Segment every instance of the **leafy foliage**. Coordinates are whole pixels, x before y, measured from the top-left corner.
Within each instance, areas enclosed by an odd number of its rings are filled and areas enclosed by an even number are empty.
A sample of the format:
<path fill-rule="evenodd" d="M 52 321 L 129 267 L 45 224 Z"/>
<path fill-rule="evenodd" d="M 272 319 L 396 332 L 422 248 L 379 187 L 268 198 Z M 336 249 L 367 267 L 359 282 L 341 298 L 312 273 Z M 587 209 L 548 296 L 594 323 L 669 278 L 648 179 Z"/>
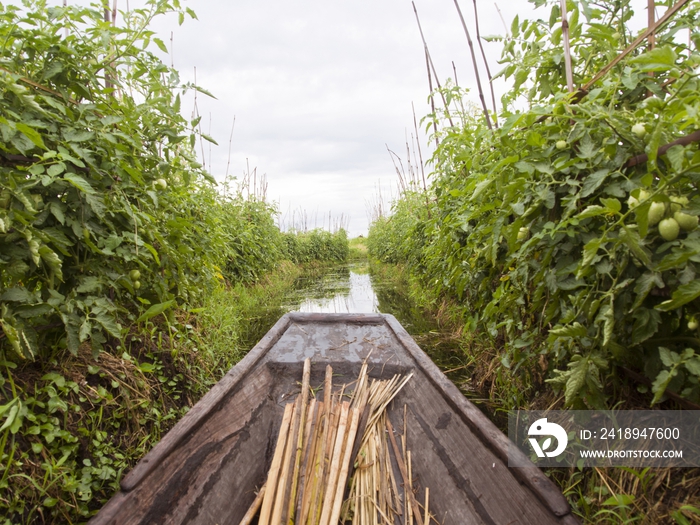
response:
<path fill-rule="evenodd" d="M 348 258 L 349 250 L 349 244 L 346 231 L 341 229 L 334 233 L 318 229 L 307 232 L 287 232 L 282 234 L 284 247 L 283 254 L 286 259 L 299 264 L 309 263 L 313 261 L 326 262 L 343 262 Z"/>
<path fill-rule="evenodd" d="M 668 389 L 696 402 L 700 401 L 700 378 L 695 367 L 700 350 L 696 319 L 700 308 L 697 274 L 700 257 L 700 235 L 695 222 L 700 210 L 700 152 L 696 143 L 675 145 L 660 155 L 659 148 L 700 128 L 700 81 L 698 77 L 699 53 L 673 37 L 682 29 L 697 27 L 700 8 L 690 5 L 656 36 L 656 49 L 639 49 L 602 79 L 582 98 L 566 92 L 558 2 L 547 21 L 513 21 L 512 35 L 504 39 L 503 76 L 514 79 L 514 87 L 505 97 L 501 128 L 491 131 L 475 119 L 461 119 L 462 125 L 439 130 L 441 143 L 434 156 L 435 171 L 432 187 L 436 200 L 431 218 L 390 232 L 384 222 L 374 223 L 369 242 L 375 256 L 390 252 L 409 264 L 426 282 L 464 302 L 468 323 L 502 343 L 501 365 L 516 374 L 546 363 L 552 382 L 564 389 L 568 406 L 604 406 L 606 378 L 617 364 L 642 370 L 654 382 L 655 404 Z M 570 2 L 574 79 L 581 84 L 615 56 L 630 36 L 626 23 L 632 13 L 628 2 L 602 2 L 598 8 L 587 2 Z M 530 103 L 529 110 L 516 110 L 524 95 Z M 670 220 L 687 222 L 687 230 L 674 227 Z M 388 233 L 381 241 L 373 235 Z M 410 254 L 401 251 L 411 243 Z"/>

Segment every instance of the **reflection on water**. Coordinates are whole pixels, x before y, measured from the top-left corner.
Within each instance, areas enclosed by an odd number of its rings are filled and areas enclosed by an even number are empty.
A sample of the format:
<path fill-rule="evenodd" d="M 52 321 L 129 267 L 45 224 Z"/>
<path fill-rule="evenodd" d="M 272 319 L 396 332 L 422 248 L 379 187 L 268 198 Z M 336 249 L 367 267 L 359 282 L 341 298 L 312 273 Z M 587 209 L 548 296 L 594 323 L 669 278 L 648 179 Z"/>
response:
<path fill-rule="evenodd" d="M 245 345 L 250 349 L 260 340 L 282 315 L 290 311 L 332 313 L 386 313 L 394 315 L 419 345 L 459 388 L 468 397 L 482 408 L 490 418 L 494 416 L 493 408 L 483 394 L 475 391 L 471 385 L 470 359 L 460 347 L 459 337 L 441 328 L 438 322 L 429 315 L 410 298 L 406 283 L 399 282 L 395 279 L 382 279 L 380 274 L 371 274 L 368 263 L 354 263 L 334 267 L 310 270 L 296 281 L 292 292 L 282 304 L 269 305 L 265 308 L 254 313 L 248 318 L 247 329 L 242 336 Z"/>
<path fill-rule="evenodd" d="M 335 272 L 329 272 L 321 281 L 322 287 L 310 286 L 304 292 L 305 298 L 295 310 L 301 312 L 342 313 L 367 313 L 378 312 L 378 300 L 373 288 L 367 265 L 354 264 L 346 267 L 337 268 Z"/>

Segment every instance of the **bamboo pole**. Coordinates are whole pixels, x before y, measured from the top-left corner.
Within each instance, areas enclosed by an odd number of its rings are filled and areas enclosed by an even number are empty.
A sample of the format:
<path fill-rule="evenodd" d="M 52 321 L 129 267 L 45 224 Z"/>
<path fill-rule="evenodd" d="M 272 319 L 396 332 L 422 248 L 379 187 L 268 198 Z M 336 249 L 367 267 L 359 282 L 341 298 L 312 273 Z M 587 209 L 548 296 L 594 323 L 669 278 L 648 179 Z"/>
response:
<path fill-rule="evenodd" d="M 655 24 L 655 0 L 647 0 L 648 20 L 648 27 L 653 28 Z M 655 48 L 655 32 L 656 31 L 652 30 L 648 38 L 648 47 L 650 50 Z M 653 77 L 653 72 L 650 72 L 652 75 Z"/>
<path fill-rule="evenodd" d="M 570 45 L 570 40 L 568 19 L 567 12 L 566 0 L 560 0 L 562 23 L 562 33 L 564 44 L 565 66 L 565 70 L 568 92 L 573 93 L 574 89 L 573 82 L 572 63 Z"/>
<path fill-rule="evenodd" d="M 288 520 L 293 522 L 295 517 L 297 488 L 298 488 L 300 469 L 306 424 L 306 418 L 309 401 L 310 373 L 311 362 L 310 358 L 306 358 L 304 363 L 302 384 L 300 396 L 301 402 L 300 412 L 298 418 L 298 425 L 299 429 L 296 444 L 294 467 L 292 472 L 291 489 L 289 499 L 288 516 Z"/>
<path fill-rule="evenodd" d="M 430 520 L 429 505 L 429 487 L 425 487 L 425 501 L 424 510 L 425 512 L 424 517 L 424 521 L 425 525 L 429 525 Z"/>
<path fill-rule="evenodd" d="M 426 57 L 428 63 L 428 67 L 432 70 L 433 75 L 435 76 L 435 80 L 444 105 L 446 114 L 451 126 L 454 127 L 454 124 L 452 120 L 450 115 L 449 110 L 445 96 L 442 91 L 440 82 L 435 68 L 431 57 L 429 51 L 422 29 L 415 4 L 412 0 L 412 4 L 418 25 L 421 38 L 424 46 Z M 431 88 L 431 94 L 432 92 L 432 86 Z"/>
<path fill-rule="evenodd" d="M 313 434 L 310 447 L 307 453 L 305 482 L 303 488 L 304 493 L 301 503 L 301 508 L 298 514 L 299 518 L 297 523 L 305 524 L 308 517 L 311 503 L 315 488 L 317 457 L 318 451 L 323 434 L 322 432 L 323 402 L 316 403 L 316 414 L 314 415 Z M 308 487 L 311 483 L 311 488 Z"/>
<path fill-rule="evenodd" d="M 494 121 L 494 126 L 498 129 L 497 106 L 496 107 L 495 91 L 493 85 L 493 80 L 488 63 L 480 34 L 480 28 L 478 12 L 476 0 L 473 0 L 474 10 L 475 15 L 476 37 L 479 46 L 489 82 L 489 85 L 494 113 L 493 117 Z M 455 83 L 456 81 L 456 68 L 455 70 Z"/>
<path fill-rule="evenodd" d="M 329 523 L 333 525 L 337 524 L 340 516 L 341 507 L 347 479 L 352 458 L 351 455 L 355 437 L 358 429 L 360 415 L 362 411 L 358 408 L 350 409 L 352 414 L 352 418 L 344 449 L 337 484 L 331 516 Z"/>
<path fill-rule="evenodd" d="M 257 512 L 260 508 L 262 504 L 266 490 L 266 484 L 263 484 L 256 497 L 246 513 L 239 524 L 240 525 L 250 525 Z"/>
<path fill-rule="evenodd" d="M 386 422 L 386 426 L 388 431 L 390 442 L 394 451 L 395 456 L 399 462 L 399 467 L 404 483 L 404 491 L 408 500 L 410 500 L 410 505 L 409 512 L 412 512 L 419 525 L 423 525 L 423 521 L 420 514 L 420 509 L 413 493 L 412 489 L 411 472 L 411 456 L 410 451 L 407 451 L 407 465 L 401 460 L 399 461 L 401 454 L 398 448 L 390 420 L 387 417 Z"/>
<path fill-rule="evenodd" d="M 290 431 L 285 448 L 285 452 L 282 461 L 282 469 L 278 481 L 274 508 L 273 506 L 272 517 L 270 521 L 270 525 L 277 525 L 281 523 L 283 518 L 283 513 L 287 510 L 284 504 L 289 487 L 290 466 L 296 443 L 295 434 L 299 429 L 294 428 L 297 418 L 297 413 L 300 409 L 300 400 L 298 397 L 293 406 L 293 412 L 290 425 Z"/>
<path fill-rule="evenodd" d="M 276 446 L 266 484 L 269 490 L 266 490 L 259 520 L 259 525 L 269 525 L 272 508 L 274 501 L 280 467 L 286 445 L 293 408 L 293 404 L 287 404 L 284 412 L 279 435 Z"/>
<path fill-rule="evenodd" d="M 626 56 L 637 48 L 641 42 L 648 38 L 649 35 L 655 32 L 668 22 L 672 16 L 676 14 L 689 0 L 678 0 L 674 5 L 667 10 L 664 14 L 653 26 L 649 27 L 642 33 L 624 50 L 614 59 L 604 67 L 588 82 L 583 86 L 582 91 L 587 92 L 593 84 L 594 84 L 604 76 L 616 65 L 626 57 Z"/>
<path fill-rule="evenodd" d="M 335 495 L 340 468 L 340 462 L 346 434 L 349 412 L 349 402 L 342 402 L 339 419 L 333 451 L 331 458 L 330 467 L 319 525 L 330 525 L 331 513 L 333 509 L 333 499 Z"/>
<path fill-rule="evenodd" d="M 466 24 L 457 0 L 454 0 L 463 28 L 465 32 L 470 50 L 473 65 L 480 99 L 488 128 L 493 130 L 485 100 L 481 83 L 473 44 Z"/>

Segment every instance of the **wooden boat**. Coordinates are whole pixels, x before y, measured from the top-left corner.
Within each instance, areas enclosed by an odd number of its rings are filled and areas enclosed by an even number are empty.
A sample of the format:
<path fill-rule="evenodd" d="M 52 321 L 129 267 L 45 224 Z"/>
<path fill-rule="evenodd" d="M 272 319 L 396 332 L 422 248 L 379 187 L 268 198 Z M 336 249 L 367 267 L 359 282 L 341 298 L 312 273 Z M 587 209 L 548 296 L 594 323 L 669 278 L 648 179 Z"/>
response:
<path fill-rule="evenodd" d="M 285 403 L 298 392 L 303 360 L 312 359 L 311 385 L 322 384 L 326 364 L 333 365 L 335 383 L 350 382 L 357 377 L 363 360 L 368 359 L 373 377 L 384 377 L 411 372 L 415 375 L 401 391 L 387 414 L 396 429 L 403 425 L 404 405 L 408 406 L 407 440 L 413 456 L 413 471 L 418 487 L 430 487 L 430 509 L 442 525 L 578 524 L 560 490 L 533 464 L 520 468 L 508 468 L 508 438 L 444 376 L 393 316 L 378 314 L 311 314 L 291 313 L 283 316 L 239 364 L 232 368 L 121 481 L 121 489 L 89 523 L 94 524 L 178 524 L 237 525 L 255 498 L 255 492 L 265 481 Z"/>

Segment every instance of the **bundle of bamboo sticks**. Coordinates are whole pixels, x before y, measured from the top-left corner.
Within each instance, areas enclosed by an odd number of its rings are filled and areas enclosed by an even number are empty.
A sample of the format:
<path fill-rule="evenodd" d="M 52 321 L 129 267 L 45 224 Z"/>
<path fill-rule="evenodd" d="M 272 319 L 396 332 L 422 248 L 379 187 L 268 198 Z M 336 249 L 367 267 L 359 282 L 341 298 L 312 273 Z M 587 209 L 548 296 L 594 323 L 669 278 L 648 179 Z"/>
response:
<path fill-rule="evenodd" d="M 390 429 L 390 423 L 385 414 L 386 408 L 411 377 L 394 376 L 391 380 L 369 380 L 367 363 L 362 366 L 354 391 L 346 393 L 346 384 L 333 394 L 332 366 L 327 366 L 322 401 L 316 401 L 310 388 L 310 359 L 304 363 L 301 393 L 294 402 L 286 405 L 267 480 L 240 525 L 249 525 L 259 511 L 258 525 L 335 525 L 340 521 L 351 520 L 353 524 L 377 524 L 378 515 L 404 514 L 386 443 L 386 429 Z M 349 473 L 354 463 L 358 472 L 352 477 L 350 498 L 343 504 Z M 407 500 L 414 502 L 409 472 L 404 469 L 402 475 L 407 492 L 412 491 Z M 405 523 L 422 525 L 417 505 L 410 511 L 418 520 Z M 397 464 L 404 465 L 403 457 Z"/>
<path fill-rule="evenodd" d="M 429 488 L 426 487 L 425 500 L 422 513 L 414 493 L 411 454 L 406 445 L 406 405 L 404 405 L 404 429 L 401 437 L 402 449 L 399 450 L 392 425 L 383 408 L 384 402 L 375 405 L 371 402 L 375 396 L 383 399 L 382 382 L 376 382 L 372 386 L 369 403 L 371 407 L 378 406 L 379 408 L 365 430 L 361 447 L 357 456 L 356 469 L 350 481 L 350 493 L 345 505 L 344 522 L 351 519 L 352 525 L 373 525 L 402 523 L 406 525 L 429 525 L 431 519 L 438 522 L 429 512 Z M 391 441 L 394 460 L 400 472 L 403 491 L 399 491 L 392 464 L 392 455 L 388 445 Z"/>

